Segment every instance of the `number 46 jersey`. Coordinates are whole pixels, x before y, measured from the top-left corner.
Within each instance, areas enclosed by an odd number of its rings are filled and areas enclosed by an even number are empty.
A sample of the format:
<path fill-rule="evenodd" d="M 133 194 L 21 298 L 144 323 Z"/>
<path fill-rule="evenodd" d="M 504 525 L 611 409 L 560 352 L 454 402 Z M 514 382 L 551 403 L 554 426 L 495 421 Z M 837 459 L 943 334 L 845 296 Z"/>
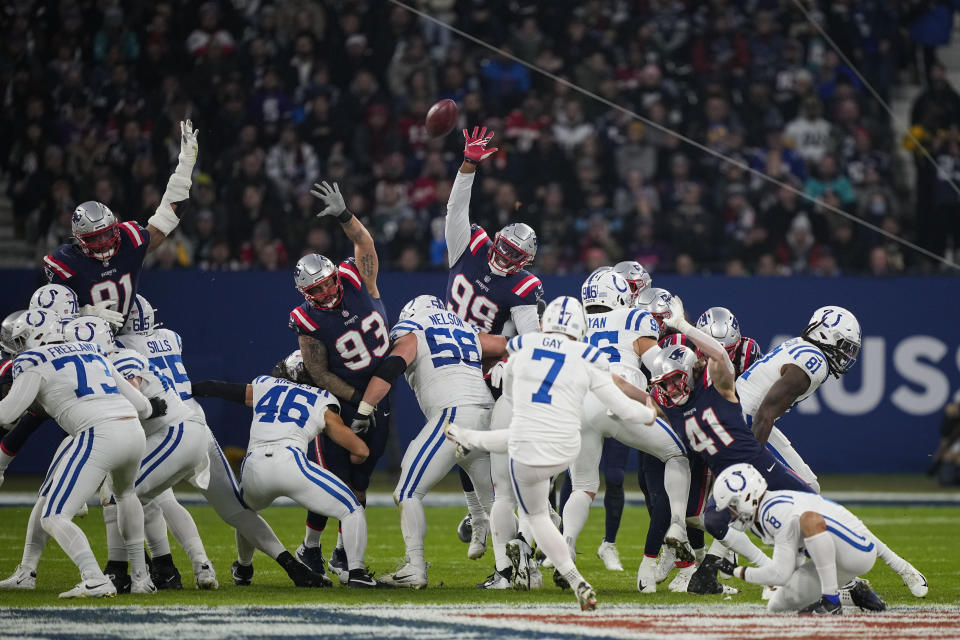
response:
<path fill-rule="evenodd" d="M 303 452 L 307 446 L 325 427 L 325 413 L 329 409 L 339 413 L 339 402 L 329 392 L 311 386 L 299 384 L 269 376 L 259 376 L 252 381 L 254 414 L 251 426 L 248 449 L 266 445 L 294 446 Z"/>
<path fill-rule="evenodd" d="M 805 372 L 810 380 L 807 390 L 796 399 L 797 404 L 813 393 L 828 378 L 829 370 L 826 358 L 819 348 L 799 336 L 786 341 L 775 348 L 767 355 L 750 366 L 736 381 L 736 389 L 745 415 L 754 416 L 767 393 L 775 382 L 780 379 L 783 366 L 793 364 Z"/>
<path fill-rule="evenodd" d="M 417 338 L 417 355 L 405 372 L 408 383 L 416 395 L 422 411 L 428 418 L 443 409 L 456 406 L 474 405 L 487 406 L 492 405 L 494 401 L 481 373 L 481 352 L 476 329 L 451 311 L 438 309 L 422 311 L 396 324 L 390 334 L 392 342 L 412 332 Z"/>

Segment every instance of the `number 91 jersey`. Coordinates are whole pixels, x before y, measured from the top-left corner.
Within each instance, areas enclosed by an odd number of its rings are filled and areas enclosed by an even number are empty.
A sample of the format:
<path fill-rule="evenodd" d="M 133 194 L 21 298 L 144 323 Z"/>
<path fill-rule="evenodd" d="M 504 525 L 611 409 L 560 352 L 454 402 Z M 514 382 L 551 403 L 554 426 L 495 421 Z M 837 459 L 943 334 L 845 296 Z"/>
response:
<path fill-rule="evenodd" d="M 269 376 L 260 376 L 252 381 L 254 414 L 251 426 L 248 449 L 265 445 L 292 445 L 305 452 L 306 447 L 325 427 L 325 413 L 329 409 L 339 413 L 339 403 L 329 392 L 311 386 L 299 384 Z"/>
<path fill-rule="evenodd" d="M 813 393 L 828 378 L 829 370 L 826 358 L 819 348 L 800 337 L 795 337 L 782 343 L 764 357 L 753 364 L 736 380 L 736 389 L 745 415 L 754 416 L 767 393 L 775 382 L 780 379 L 783 366 L 790 364 L 797 366 L 809 377 L 810 383 L 806 391 L 797 398 L 795 405 Z"/>
<path fill-rule="evenodd" d="M 443 409 L 456 406 L 473 405 L 487 406 L 493 404 L 493 398 L 484 380 L 481 370 L 481 352 L 476 329 L 451 311 L 436 309 L 431 312 L 423 311 L 396 324 L 390 334 L 391 342 L 409 333 L 415 334 L 418 340 L 416 357 L 407 369 L 405 374 L 409 385 L 416 395 L 422 411 L 427 416 L 434 415 Z"/>
<path fill-rule="evenodd" d="M 492 243 L 482 227 L 473 223 L 469 243 L 455 264 L 450 269 L 445 302 L 448 308 L 480 331 L 498 335 L 503 334 L 505 324 L 511 317 L 511 309 L 516 306 L 535 305 L 543 295 L 543 288 L 540 279 L 525 269 L 503 277 L 492 274 L 488 262 L 488 251 Z"/>
<path fill-rule="evenodd" d="M 343 286 L 343 296 L 340 306 L 329 309 L 316 308 L 306 301 L 291 311 L 288 325 L 299 335 L 306 335 L 321 341 L 327 347 L 329 371 L 353 386 L 362 390 L 390 347 L 385 308 L 382 300 L 373 298 L 364 286 L 353 257 L 342 262 L 338 268 Z"/>

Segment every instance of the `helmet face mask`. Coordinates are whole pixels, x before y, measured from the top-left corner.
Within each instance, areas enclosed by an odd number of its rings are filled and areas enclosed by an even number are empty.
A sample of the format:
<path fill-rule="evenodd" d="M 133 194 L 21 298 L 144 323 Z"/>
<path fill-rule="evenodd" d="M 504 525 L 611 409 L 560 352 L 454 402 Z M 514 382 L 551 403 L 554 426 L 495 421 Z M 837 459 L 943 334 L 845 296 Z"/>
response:
<path fill-rule="evenodd" d="M 60 316 L 54 313 L 41 310 L 27 310 L 15 321 L 12 331 L 11 342 L 17 353 L 47 344 L 63 342 L 63 325 Z"/>
<path fill-rule="evenodd" d="M 671 372 L 657 377 L 652 380 L 650 383 L 660 391 L 660 400 L 669 407 L 684 405 L 689 398 L 691 391 L 688 381 L 687 373 L 681 370 L 675 370 Z"/>
<path fill-rule="evenodd" d="M 315 307 L 327 309 L 336 307 L 339 303 L 342 297 L 343 290 L 338 273 L 334 273 L 307 287 L 298 288 L 305 298 Z"/>
<path fill-rule="evenodd" d="M 687 402 L 693 390 L 695 368 L 698 358 L 694 351 L 688 347 L 681 345 L 673 345 L 665 348 L 657 355 L 651 367 L 652 376 L 650 383 L 658 392 L 658 401 L 669 407 L 680 406 Z"/>
<path fill-rule="evenodd" d="M 631 290 L 631 296 L 630 305 L 636 305 L 638 297 L 643 290 L 652 286 L 652 278 L 646 270 L 639 262 L 633 261 L 624 261 L 616 264 L 612 270 L 626 280 Z"/>
<path fill-rule="evenodd" d="M 318 254 L 309 254 L 302 257 L 298 262 L 294 270 L 294 279 L 296 288 L 313 307 L 323 309 L 331 309 L 336 307 L 340 304 L 343 294 L 343 289 L 338 267 L 327 258 Z"/>
<path fill-rule="evenodd" d="M 496 234 L 488 252 L 488 265 L 493 273 L 500 276 L 504 276 L 517 273 L 533 261 L 537 248 L 536 234 L 528 225 L 521 223 L 509 224 Z"/>
<path fill-rule="evenodd" d="M 78 205 L 72 217 L 72 232 L 77 244 L 82 252 L 89 257 L 105 261 L 111 259 L 118 251 L 120 244 L 120 238 L 118 224 L 114 215 L 107 206 L 93 200 Z"/>
<path fill-rule="evenodd" d="M 17 347 L 13 340 L 13 330 L 17 320 L 27 311 L 25 310 L 15 311 L 4 318 L 0 327 L 0 347 L 5 352 L 14 356 L 17 352 Z"/>

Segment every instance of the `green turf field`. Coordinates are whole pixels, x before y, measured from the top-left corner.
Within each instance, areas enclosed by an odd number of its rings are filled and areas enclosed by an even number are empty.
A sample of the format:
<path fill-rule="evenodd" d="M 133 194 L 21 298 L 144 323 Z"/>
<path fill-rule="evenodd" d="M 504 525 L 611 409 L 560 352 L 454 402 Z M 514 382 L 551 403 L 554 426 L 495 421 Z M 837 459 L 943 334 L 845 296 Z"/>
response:
<path fill-rule="evenodd" d="M 572 594 L 557 590 L 545 570 L 545 588 L 536 592 L 484 591 L 474 588 L 493 570 L 492 550 L 479 562 L 466 559 L 466 546 L 456 538 L 455 527 L 465 511 L 459 508 L 428 507 L 427 559 L 432 565 L 429 573 L 430 587 L 423 591 L 395 590 L 357 591 L 339 587 L 319 590 L 295 589 L 277 563 L 257 553 L 253 587 L 234 587 L 228 569 L 235 558 L 234 533 L 207 507 L 191 508 L 222 586 L 216 593 L 193 590 L 190 564 L 177 548 L 173 553 L 187 589 L 177 592 L 161 592 L 153 596 L 123 596 L 105 601 L 62 601 L 56 595 L 78 582 L 78 571 L 52 540 L 39 565 L 37 590 L 24 592 L 0 591 L 0 606 L 37 606 L 57 604 L 133 604 L 258 605 L 312 602 L 341 603 L 529 603 L 569 602 Z M 953 508 L 885 507 L 858 507 L 853 509 L 877 535 L 925 574 L 931 586 L 926 603 L 960 603 L 960 558 L 954 545 L 960 525 L 960 510 Z M 626 507 L 618 542 L 626 572 L 608 572 L 594 554 L 602 536 L 603 510 L 594 508 L 580 541 L 579 569 L 597 589 L 600 602 L 685 603 L 718 602 L 721 596 L 701 597 L 666 592 L 642 596 L 635 591 L 635 572 L 641 556 L 648 515 L 642 507 Z M 366 563 L 379 574 L 393 570 L 403 554 L 397 509 L 381 507 L 368 510 L 369 540 Z M 19 562 L 29 508 L 0 508 L 0 573 L 5 578 Z M 288 549 L 294 551 L 303 534 L 304 510 L 291 507 L 274 507 L 263 513 Z M 889 604 L 915 604 L 922 602 L 912 597 L 897 575 L 880 562 L 867 577 Z M 77 521 L 87 535 L 102 565 L 105 560 L 105 535 L 99 508 L 91 508 L 89 515 Z M 739 602 L 759 602 L 759 588 L 736 581 L 728 581 L 743 590 L 731 600 Z M 328 530 L 323 543 L 325 551 L 332 548 L 336 531 Z"/>

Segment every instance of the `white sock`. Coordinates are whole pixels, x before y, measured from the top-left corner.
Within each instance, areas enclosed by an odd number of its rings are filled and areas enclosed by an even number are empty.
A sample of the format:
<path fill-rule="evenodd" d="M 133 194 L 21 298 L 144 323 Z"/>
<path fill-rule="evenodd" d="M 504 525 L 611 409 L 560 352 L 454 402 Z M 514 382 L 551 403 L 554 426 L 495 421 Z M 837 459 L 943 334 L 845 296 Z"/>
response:
<path fill-rule="evenodd" d="M 343 544 L 347 556 L 348 570 L 361 569 L 365 567 L 365 552 L 368 534 L 365 512 L 362 508 L 358 508 L 340 521 L 342 534 L 338 536 L 338 544 Z"/>
<path fill-rule="evenodd" d="M 833 539 L 826 530 L 813 536 L 804 538 L 804 546 L 816 568 L 821 584 L 821 591 L 822 595 L 834 596 L 838 595 L 838 581 L 836 569 L 836 550 Z"/>
<path fill-rule="evenodd" d="M 897 573 L 901 574 L 912 568 L 911 564 L 897 554 L 871 532 L 871 536 L 876 544 L 878 557 Z"/>
<path fill-rule="evenodd" d="M 494 500 L 490 515 L 492 543 L 496 570 L 501 571 L 512 566 L 505 549 L 507 542 L 517 537 L 518 527 L 518 521 L 514 513 L 515 507 L 510 500 L 504 499 Z"/>
<path fill-rule="evenodd" d="M 710 545 L 707 551 L 707 555 L 713 555 L 719 557 L 725 557 L 729 550 L 727 546 L 719 539 L 714 539 Z M 729 530 L 728 533 L 729 536 Z"/>
<path fill-rule="evenodd" d="M 28 520 L 26 536 L 21 563 L 26 568 L 34 573 L 37 569 L 41 555 L 50 536 L 41 525 L 42 512 L 46 504 L 46 498 L 41 496 L 33 507 Z"/>
<path fill-rule="evenodd" d="M 425 514 L 422 502 L 418 496 L 414 495 L 413 497 L 405 499 L 399 503 L 401 529 L 405 545 L 405 550 L 408 560 L 418 569 L 426 567 L 425 560 L 424 541 L 427 529 Z"/>
<path fill-rule="evenodd" d="M 315 529 L 307 525 L 305 528 L 305 534 L 303 542 L 304 546 L 308 548 L 315 548 L 320 547 L 321 543 L 322 531 Z"/>
<path fill-rule="evenodd" d="M 664 471 L 664 487 L 667 494 L 671 512 L 671 522 L 678 521 L 682 523 L 686 517 L 687 504 L 691 481 L 689 463 L 686 457 L 675 457 L 666 461 Z"/>
<path fill-rule="evenodd" d="M 103 516 L 106 532 L 108 555 L 108 561 L 114 561 L 125 562 L 128 560 L 125 542 L 120 532 L 118 521 L 117 504 L 108 504 L 103 506 Z M 151 556 L 156 555 L 151 548 Z"/>
<path fill-rule="evenodd" d="M 756 546 L 752 543 L 746 533 L 730 527 L 727 534 L 723 539 L 722 543 L 728 548 L 734 551 L 745 558 L 755 566 L 761 567 L 770 562 L 769 558 Z"/>
<path fill-rule="evenodd" d="M 162 511 L 163 517 L 175 539 L 188 556 L 193 567 L 197 569 L 208 560 L 196 524 L 189 512 L 178 501 L 177 503 L 172 493 L 159 496 L 154 502 L 159 501 L 158 507 Z M 164 533 L 161 540 L 156 541 L 162 545 L 165 540 L 168 554 L 169 552 L 169 544 Z M 151 545 L 151 554 L 154 554 L 152 543 Z"/>
<path fill-rule="evenodd" d="M 73 561 L 80 571 L 81 576 L 84 580 L 103 576 L 96 559 L 82 530 L 68 518 L 62 515 L 56 515 L 41 519 L 41 523 L 45 531 L 56 540 L 63 550 Z M 143 564 L 142 541 L 141 542 L 141 564 Z"/>
<path fill-rule="evenodd" d="M 118 512 L 118 523 L 121 534 L 125 542 L 130 571 L 131 575 L 142 575 L 147 572 L 143 549 L 144 543 L 144 520 L 142 504 L 132 490 L 125 496 L 115 496 Z"/>
<path fill-rule="evenodd" d="M 575 554 L 577 540 L 587 520 L 592 499 L 587 492 L 579 490 L 573 490 L 564 507 L 562 516 L 563 524 L 563 534 L 566 542 L 571 552 Z"/>
<path fill-rule="evenodd" d="M 473 491 L 463 491 L 465 499 L 472 520 L 482 521 L 488 517 L 487 513 L 482 506 L 480 498 L 475 490 Z"/>
<path fill-rule="evenodd" d="M 256 548 L 253 543 L 248 540 L 235 529 L 235 536 L 238 553 L 238 563 L 244 566 L 249 566 L 252 564 L 253 558 Z"/>
<path fill-rule="evenodd" d="M 523 536 L 524 540 L 530 545 L 533 546 L 536 541 L 535 533 L 530 525 L 528 516 L 522 513 L 518 513 L 518 534 Z"/>
<path fill-rule="evenodd" d="M 337 538 L 335 548 L 344 548 L 343 536 L 342 531 L 342 522 L 341 525 L 338 529 Z"/>
<path fill-rule="evenodd" d="M 530 528 L 537 541 L 538 548 L 542 550 L 551 561 L 560 574 L 565 576 L 570 570 L 576 570 L 575 564 L 570 556 L 568 548 L 563 536 L 555 526 L 546 511 L 541 511 L 541 513 L 527 517 Z M 574 586 L 579 582 L 572 582 L 570 586 Z"/>
<path fill-rule="evenodd" d="M 151 557 L 167 555 L 171 553 L 166 521 L 159 503 L 165 496 L 162 494 L 144 506 L 144 529 L 145 541 Z"/>

